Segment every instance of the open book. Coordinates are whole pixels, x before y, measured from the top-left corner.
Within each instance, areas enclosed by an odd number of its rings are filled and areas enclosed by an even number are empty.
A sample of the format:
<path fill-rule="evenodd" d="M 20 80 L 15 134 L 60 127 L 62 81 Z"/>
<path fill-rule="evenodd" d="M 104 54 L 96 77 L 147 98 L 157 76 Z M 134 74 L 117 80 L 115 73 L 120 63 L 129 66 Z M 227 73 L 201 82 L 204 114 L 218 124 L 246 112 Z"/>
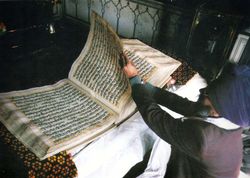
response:
<path fill-rule="evenodd" d="M 91 26 L 88 38 L 84 48 L 79 56 L 72 66 L 68 77 L 52 85 L 19 91 L 14 91 L 0 94 L 0 120 L 12 134 L 41 159 L 51 156 L 63 150 L 67 150 L 82 144 L 87 144 L 105 132 L 128 118 L 135 112 L 136 107 L 131 98 L 131 89 L 128 80 L 124 74 L 119 63 L 121 55 L 123 51 L 132 59 L 139 71 L 143 79 L 161 87 L 168 81 L 170 76 L 177 68 L 181 63 L 148 46 L 137 40 L 120 40 L 108 23 L 93 11 L 91 18 Z"/>

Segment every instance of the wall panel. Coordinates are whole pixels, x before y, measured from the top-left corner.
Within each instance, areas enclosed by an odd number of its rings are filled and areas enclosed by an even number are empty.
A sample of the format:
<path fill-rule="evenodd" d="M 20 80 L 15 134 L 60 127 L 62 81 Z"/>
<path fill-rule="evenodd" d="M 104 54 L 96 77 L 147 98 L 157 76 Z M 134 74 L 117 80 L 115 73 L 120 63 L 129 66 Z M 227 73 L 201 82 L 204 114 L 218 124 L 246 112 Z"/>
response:
<path fill-rule="evenodd" d="M 127 38 L 137 38 L 146 43 L 153 45 L 157 37 L 161 18 L 163 11 L 164 4 L 157 2 L 153 0 L 135 0 L 131 1 L 127 0 L 65 0 L 64 3 L 65 6 L 64 11 L 64 15 L 67 17 L 73 18 L 85 23 L 90 23 L 90 15 L 92 10 L 96 11 L 96 12 L 107 20 L 120 36 Z"/>

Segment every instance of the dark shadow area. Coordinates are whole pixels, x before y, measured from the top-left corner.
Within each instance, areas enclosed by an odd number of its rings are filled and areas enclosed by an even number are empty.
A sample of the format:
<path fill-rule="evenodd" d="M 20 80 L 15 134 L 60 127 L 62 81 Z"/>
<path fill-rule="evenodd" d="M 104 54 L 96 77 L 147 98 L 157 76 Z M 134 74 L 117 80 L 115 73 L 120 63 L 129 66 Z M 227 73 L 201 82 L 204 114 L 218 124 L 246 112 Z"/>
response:
<path fill-rule="evenodd" d="M 157 41 L 156 47 L 162 51 L 178 60 L 185 61 L 204 77 L 208 82 L 213 80 L 228 60 L 231 51 L 238 34 L 250 26 L 250 13 L 248 9 L 250 6 L 250 1 L 238 0 L 240 1 L 226 0 L 217 1 L 215 0 L 208 0 L 198 1 L 194 0 L 190 1 L 178 0 L 165 0 L 159 1 L 165 3 L 165 8 L 163 17 L 161 22 L 159 39 Z"/>
<path fill-rule="evenodd" d="M 14 154 L 12 149 L 10 149 L 9 145 L 4 144 L 4 142 L 1 137 L 0 140 L 0 177 L 3 178 L 27 178 L 28 176 L 28 171 L 20 157 L 18 157 L 15 153 Z"/>
<path fill-rule="evenodd" d="M 71 66 L 80 53 L 86 41 L 89 29 L 89 26 L 75 23 L 66 19 L 54 21 L 52 15 L 48 13 L 51 12 L 51 6 L 47 3 L 38 3 L 29 1 L 28 3 L 0 2 L 1 9 L 0 12 L 1 21 L 6 25 L 6 31 L 0 34 L 0 86 L 0 92 L 25 89 L 52 84 L 64 78 L 67 78 Z M 46 14 L 47 13 L 43 18 L 41 14 Z M 27 22 L 26 19 L 30 19 Z"/>

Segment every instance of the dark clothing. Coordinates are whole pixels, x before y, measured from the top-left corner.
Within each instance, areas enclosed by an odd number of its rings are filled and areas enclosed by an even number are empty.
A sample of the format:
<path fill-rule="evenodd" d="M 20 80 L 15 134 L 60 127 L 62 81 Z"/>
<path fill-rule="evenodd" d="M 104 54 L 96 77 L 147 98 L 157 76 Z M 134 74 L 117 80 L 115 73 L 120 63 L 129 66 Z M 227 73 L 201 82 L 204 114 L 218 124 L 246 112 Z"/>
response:
<path fill-rule="evenodd" d="M 242 129 L 226 130 L 204 121 L 199 117 L 192 117 L 179 119 L 175 119 L 157 105 L 160 104 L 174 111 L 177 111 L 181 114 L 186 115 L 190 115 L 197 112 L 195 110 L 191 110 L 196 103 L 184 99 L 174 94 L 147 84 L 146 85 L 138 84 L 132 84 L 132 96 L 137 105 L 138 109 L 147 125 L 160 137 L 172 146 L 172 151 L 170 160 L 167 167 L 167 171 L 165 177 L 170 178 L 236 178 L 239 172 L 242 160 L 242 142 L 241 135 Z"/>

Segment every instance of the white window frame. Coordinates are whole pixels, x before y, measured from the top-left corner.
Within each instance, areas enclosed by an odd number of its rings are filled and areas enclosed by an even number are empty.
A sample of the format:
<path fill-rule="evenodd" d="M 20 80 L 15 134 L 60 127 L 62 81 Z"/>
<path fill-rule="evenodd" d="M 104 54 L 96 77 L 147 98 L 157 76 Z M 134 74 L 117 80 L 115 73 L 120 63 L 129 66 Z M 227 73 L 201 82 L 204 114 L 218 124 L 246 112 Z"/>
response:
<path fill-rule="evenodd" d="M 234 63 L 238 63 L 241 57 L 244 50 L 249 39 L 249 36 L 241 34 L 239 34 L 235 43 L 232 51 L 230 55 L 229 61 Z"/>

